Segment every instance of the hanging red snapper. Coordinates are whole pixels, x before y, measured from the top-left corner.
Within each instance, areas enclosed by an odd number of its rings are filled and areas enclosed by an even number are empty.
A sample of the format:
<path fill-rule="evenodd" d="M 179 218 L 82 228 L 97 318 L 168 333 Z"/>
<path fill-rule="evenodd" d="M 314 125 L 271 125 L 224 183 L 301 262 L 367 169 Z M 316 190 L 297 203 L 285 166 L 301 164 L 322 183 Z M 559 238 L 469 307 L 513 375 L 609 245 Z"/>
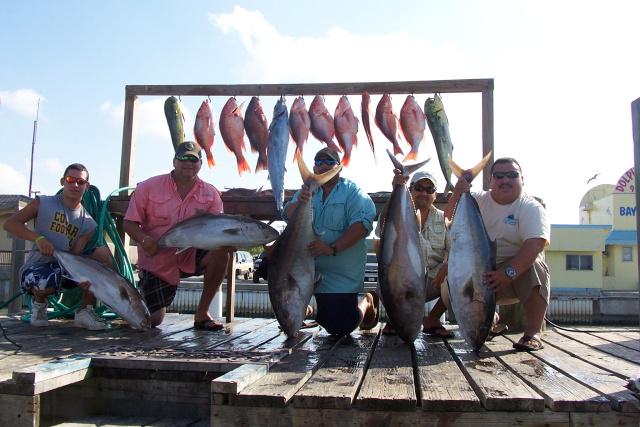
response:
<path fill-rule="evenodd" d="M 394 155 L 403 154 L 403 152 L 398 143 L 398 119 L 392 109 L 391 99 L 389 94 L 384 94 L 378 104 L 376 109 L 375 120 L 376 124 L 383 134 L 393 145 L 394 151 Z"/>
<path fill-rule="evenodd" d="M 408 95 L 402 108 L 400 114 L 400 123 L 402 132 L 406 140 L 411 145 L 411 149 L 407 156 L 404 158 L 403 162 L 410 160 L 417 160 L 419 147 L 424 138 L 424 134 L 426 127 L 426 117 L 413 95 Z"/>
<path fill-rule="evenodd" d="M 269 132 L 269 126 L 260 101 L 258 97 L 252 97 L 245 113 L 244 124 L 245 130 L 250 142 L 251 149 L 253 153 L 258 153 L 258 158 L 255 170 L 256 173 L 262 170 L 268 170 L 267 157 L 267 148 Z"/>
<path fill-rule="evenodd" d="M 244 122 L 241 109 L 242 105 L 238 106 L 235 98 L 231 97 L 226 103 L 222 110 L 219 123 L 221 136 L 227 149 L 236 156 L 239 175 L 241 176 L 244 171 L 251 171 L 247 161 L 244 155 L 246 148 L 244 137 L 245 133 L 244 128 Z"/>
<path fill-rule="evenodd" d="M 342 165 L 346 167 L 349 165 L 352 148 L 357 145 L 358 120 L 354 114 L 347 96 L 342 96 L 340 99 L 334 115 L 334 126 L 337 139 L 345 154 L 342 160 Z"/>
<path fill-rule="evenodd" d="M 309 112 L 310 118 L 310 130 L 313 136 L 320 141 L 326 143 L 328 147 L 340 152 L 342 151 L 335 143 L 333 139 L 335 135 L 334 121 L 325 105 L 321 95 L 316 95 L 310 106 Z"/>
<path fill-rule="evenodd" d="M 294 155 L 294 162 L 296 159 L 299 151 L 300 155 L 302 155 L 304 145 L 308 138 L 311 123 L 310 116 L 303 98 L 298 96 L 294 101 L 291 107 L 289 121 L 291 136 L 297 147 L 297 149 Z"/>
<path fill-rule="evenodd" d="M 203 101 L 197 113 L 194 128 L 194 136 L 198 144 L 205 152 L 209 168 L 216 165 L 211 151 L 216 133 L 215 130 L 216 122 L 215 124 L 214 112 L 208 99 Z"/>

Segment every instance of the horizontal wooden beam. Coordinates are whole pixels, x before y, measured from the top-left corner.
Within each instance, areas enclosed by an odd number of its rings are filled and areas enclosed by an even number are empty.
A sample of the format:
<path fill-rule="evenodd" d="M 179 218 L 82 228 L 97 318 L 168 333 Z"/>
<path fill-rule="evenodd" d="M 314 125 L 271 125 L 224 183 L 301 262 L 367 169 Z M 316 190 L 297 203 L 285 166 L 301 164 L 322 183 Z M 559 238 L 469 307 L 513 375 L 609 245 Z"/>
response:
<path fill-rule="evenodd" d="M 481 92 L 494 89 L 494 79 L 466 79 L 464 80 L 408 81 L 391 82 L 318 83 L 298 84 L 249 84 L 219 85 L 126 85 L 126 92 L 127 99 L 133 96 L 270 96 L 325 95 L 339 95 L 360 94 L 367 90 L 370 94 L 395 93 L 456 93 Z"/>

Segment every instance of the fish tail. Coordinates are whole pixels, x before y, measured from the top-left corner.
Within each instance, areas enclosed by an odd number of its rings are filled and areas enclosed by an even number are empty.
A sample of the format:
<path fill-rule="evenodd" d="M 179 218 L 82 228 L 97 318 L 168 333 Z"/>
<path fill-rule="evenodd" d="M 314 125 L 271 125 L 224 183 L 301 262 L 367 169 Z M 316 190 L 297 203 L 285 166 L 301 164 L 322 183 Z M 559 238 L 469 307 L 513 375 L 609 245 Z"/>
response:
<path fill-rule="evenodd" d="M 268 170 L 268 163 L 266 159 L 260 156 L 259 157 L 256 166 L 255 173 L 257 173 L 260 171 L 264 170 Z"/>
<path fill-rule="evenodd" d="M 408 161 L 411 160 L 417 160 L 418 154 L 417 150 L 415 151 L 411 150 L 405 158 L 404 157 L 403 163 Z"/>
<path fill-rule="evenodd" d="M 216 166 L 216 164 L 214 160 L 213 156 L 211 156 L 207 155 L 207 161 L 209 168 L 213 168 L 211 167 Z"/>
<path fill-rule="evenodd" d="M 251 170 L 250 167 L 246 159 L 246 158 L 243 157 L 237 161 L 239 175 L 242 176 L 243 172 L 248 171 L 250 174 Z"/>
<path fill-rule="evenodd" d="M 346 152 L 343 158 L 341 163 L 343 166 L 344 167 L 348 167 L 350 162 L 350 160 L 351 152 Z"/>
<path fill-rule="evenodd" d="M 402 150 L 398 144 L 397 142 L 393 144 L 394 151 L 394 155 L 403 154 L 404 154 Z"/>
<path fill-rule="evenodd" d="M 330 141 L 326 141 L 327 146 L 332 149 L 338 152 L 338 153 L 342 153 L 343 152 L 340 147 L 336 145 L 333 141 L 334 140 L 328 140 Z"/>
<path fill-rule="evenodd" d="M 448 159 L 451 169 L 455 176 L 459 178 L 464 177 L 470 182 L 483 170 L 486 164 L 492 156 L 492 151 L 490 151 L 478 164 L 471 169 L 467 170 L 464 170 L 453 161 L 449 154 Z"/>

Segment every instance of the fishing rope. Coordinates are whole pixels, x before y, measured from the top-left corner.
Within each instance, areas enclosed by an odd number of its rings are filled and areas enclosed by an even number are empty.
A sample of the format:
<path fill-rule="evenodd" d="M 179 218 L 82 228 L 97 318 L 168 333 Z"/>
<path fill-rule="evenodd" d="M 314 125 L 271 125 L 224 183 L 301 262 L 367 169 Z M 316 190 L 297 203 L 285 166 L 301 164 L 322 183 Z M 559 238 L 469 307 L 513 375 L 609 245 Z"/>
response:
<path fill-rule="evenodd" d="M 545 316 L 545 321 L 550 324 L 554 327 L 558 329 L 570 332 L 596 333 L 617 332 L 640 332 L 640 329 L 595 329 L 593 330 L 579 329 L 562 327 L 552 322 L 547 318 Z"/>

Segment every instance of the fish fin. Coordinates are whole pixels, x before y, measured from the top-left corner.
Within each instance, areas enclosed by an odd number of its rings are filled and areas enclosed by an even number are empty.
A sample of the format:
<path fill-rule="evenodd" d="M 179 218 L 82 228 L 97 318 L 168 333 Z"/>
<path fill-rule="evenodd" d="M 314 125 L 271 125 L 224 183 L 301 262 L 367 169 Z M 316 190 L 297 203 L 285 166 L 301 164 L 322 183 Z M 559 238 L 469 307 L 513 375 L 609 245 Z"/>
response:
<path fill-rule="evenodd" d="M 394 145 L 394 155 L 403 154 L 404 154 L 402 150 L 399 145 L 395 144 Z"/>
<path fill-rule="evenodd" d="M 224 229 L 220 231 L 221 233 L 225 234 L 234 235 L 241 234 L 241 229 L 239 228 L 230 228 L 228 229 Z"/>
<path fill-rule="evenodd" d="M 379 260 L 381 245 L 381 239 L 377 238 L 374 237 L 373 240 L 374 252 L 375 250 L 376 255 L 378 258 Z"/>
<path fill-rule="evenodd" d="M 422 162 L 411 165 L 403 165 L 387 148 L 387 152 L 395 168 L 400 170 L 403 176 L 408 176 L 410 175 L 430 161 L 430 158 Z"/>
<path fill-rule="evenodd" d="M 211 167 L 216 166 L 216 164 L 214 160 L 213 155 L 209 153 L 207 153 L 207 161 L 209 168 L 213 168 Z"/>
<path fill-rule="evenodd" d="M 350 162 L 350 153 L 346 153 L 341 162 L 341 165 L 345 167 L 349 167 L 348 166 Z"/>
<path fill-rule="evenodd" d="M 421 213 L 419 209 L 416 209 L 416 217 L 420 230 L 422 230 L 422 228 Z"/>
<path fill-rule="evenodd" d="M 192 247 L 184 247 L 180 248 L 177 248 L 176 252 L 175 253 L 176 255 L 182 252 L 191 248 Z"/>
<path fill-rule="evenodd" d="M 407 156 L 403 159 L 403 163 L 408 161 L 411 160 L 417 160 L 418 154 L 418 152 L 416 151 L 410 151 Z"/>
<path fill-rule="evenodd" d="M 318 275 L 315 279 L 314 284 L 314 293 L 315 293 L 317 289 L 318 289 L 322 282 L 323 278 L 323 276 L 322 275 Z"/>
<path fill-rule="evenodd" d="M 470 277 L 467 282 L 465 284 L 462 289 L 462 295 L 469 301 L 474 299 L 475 292 L 474 288 L 473 281 Z"/>
<path fill-rule="evenodd" d="M 246 101 L 243 101 L 242 103 L 233 110 L 231 114 L 242 117 L 242 111 L 243 105 L 244 105 Z"/>
<path fill-rule="evenodd" d="M 240 176 L 242 176 L 243 172 L 247 171 L 251 174 L 251 170 L 246 158 L 243 157 L 242 160 L 238 159 L 237 163 L 238 167 L 238 171 Z"/>
<path fill-rule="evenodd" d="M 454 175 L 460 179 L 464 175 L 466 179 L 470 182 L 478 175 L 481 170 L 483 170 L 486 164 L 492 156 L 492 151 L 490 151 L 478 164 L 471 169 L 467 170 L 464 170 L 453 161 L 449 154 L 448 157 L 449 164 Z"/>
<path fill-rule="evenodd" d="M 255 172 L 256 173 L 263 170 L 268 170 L 268 166 L 267 161 L 262 159 L 259 157 L 256 165 Z"/>

